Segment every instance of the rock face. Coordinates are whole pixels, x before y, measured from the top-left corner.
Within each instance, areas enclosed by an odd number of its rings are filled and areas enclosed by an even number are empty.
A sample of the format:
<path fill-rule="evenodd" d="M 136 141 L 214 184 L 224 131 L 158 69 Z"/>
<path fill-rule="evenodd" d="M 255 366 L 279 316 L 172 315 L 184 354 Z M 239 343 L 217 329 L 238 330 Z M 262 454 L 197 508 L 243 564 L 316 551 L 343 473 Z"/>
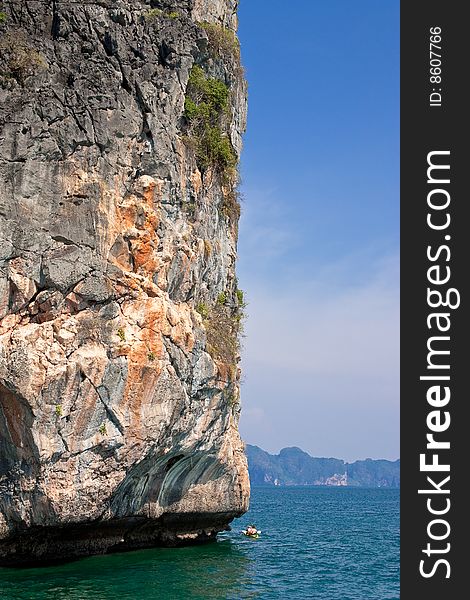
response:
<path fill-rule="evenodd" d="M 0 560 L 3 564 L 68 557 L 147 546 L 209 540 L 248 508 L 249 484 L 246 461 L 238 430 L 239 403 L 238 332 L 244 301 L 235 274 L 238 211 L 236 168 L 246 116 L 246 91 L 236 37 L 236 0 L 129 1 L 119 0 L 29 2 L 4 0 L 0 36 Z"/>

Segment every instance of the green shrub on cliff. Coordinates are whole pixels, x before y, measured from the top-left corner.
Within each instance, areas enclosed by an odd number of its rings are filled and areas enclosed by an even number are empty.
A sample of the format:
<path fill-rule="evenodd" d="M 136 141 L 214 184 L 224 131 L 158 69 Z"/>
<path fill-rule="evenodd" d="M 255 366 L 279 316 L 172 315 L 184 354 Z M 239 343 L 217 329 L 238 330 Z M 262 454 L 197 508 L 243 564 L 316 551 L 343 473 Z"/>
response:
<path fill-rule="evenodd" d="M 239 351 L 239 344 L 238 335 L 240 326 L 229 308 L 217 303 L 211 310 L 205 324 L 207 335 L 207 350 L 212 357 L 223 362 L 231 367 L 236 368 Z"/>
<path fill-rule="evenodd" d="M 241 195 L 239 191 L 233 186 L 229 186 L 227 190 L 224 191 L 223 197 L 221 202 L 219 208 L 222 214 L 229 218 L 232 223 L 237 224 L 241 213 L 240 200 Z"/>
<path fill-rule="evenodd" d="M 176 11 L 166 12 L 160 9 L 156 8 L 152 8 L 142 14 L 144 20 L 151 23 L 152 22 L 159 18 L 168 18 L 173 20 L 180 17 L 180 13 Z"/>
<path fill-rule="evenodd" d="M 209 316 L 209 307 L 204 303 L 199 303 L 196 307 L 196 311 L 201 315 L 203 319 L 207 319 Z"/>
<path fill-rule="evenodd" d="M 227 369 L 228 376 L 233 382 L 236 378 L 238 361 L 240 349 L 240 342 L 239 338 L 242 331 L 242 320 L 244 315 L 239 307 L 234 307 L 228 303 L 227 293 L 223 292 L 218 296 L 214 305 L 209 307 L 205 304 L 199 304 L 196 308 L 203 318 L 203 323 L 206 330 L 206 349 L 213 359 L 224 363 Z"/>
<path fill-rule="evenodd" d="M 26 38 L 23 32 L 10 30 L 0 38 L 0 53 L 6 60 L 7 72 L 3 73 L 4 77 L 15 79 L 19 84 L 24 84 L 26 78 L 36 74 L 40 71 L 47 68 L 47 64 L 44 56 L 33 47 Z"/>
<path fill-rule="evenodd" d="M 204 120 L 208 120 L 212 122 L 219 119 L 222 111 L 226 110 L 228 104 L 229 92 L 228 88 L 223 82 L 216 79 L 207 77 L 200 66 L 194 65 L 189 76 L 185 108 L 185 116 L 189 119 L 200 117 Z"/>
<path fill-rule="evenodd" d="M 228 395 L 227 399 L 227 403 L 229 407 L 234 408 L 239 406 L 240 402 L 239 395 L 238 393 L 233 393 L 233 392 Z"/>
<path fill-rule="evenodd" d="M 7 19 L 8 18 L 6 13 L 2 11 L 0 11 L 0 25 L 6 23 Z"/>
<path fill-rule="evenodd" d="M 239 308 L 243 310 L 247 305 L 244 298 L 244 291 L 238 288 L 237 287 L 236 292 L 237 301 Z"/>
<path fill-rule="evenodd" d="M 237 165 L 237 158 L 228 136 L 223 130 L 227 124 L 229 89 L 224 83 L 216 79 L 207 77 L 200 66 L 194 65 L 191 71 L 188 83 L 185 104 L 185 115 L 188 125 L 190 144 L 194 149 L 197 163 L 201 170 L 205 170 L 212 166 L 222 173 L 226 173 Z"/>
<path fill-rule="evenodd" d="M 163 10 L 156 8 L 152 8 L 154 9 L 150 9 L 144 13 L 143 14 L 144 19 L 147 21 L 152 21 L 158 18 L 163 16 L 164 14 Z"/>
<path fill-rule="evenodd" d="M 207 35 L 210 49 L 215 57 L 220 56 L 227 56 L 232 57 L 238 62 L 240 58 L 240 45 L 236 34 L 231 30 L 220 25 L 206 22 L 200 22 L 199 26 L 204 29 Z"/>
<path fill-rule="evenodd" d="M 196 152 L 196 156 L 199 166 L 204 170 L 210 167 L 215 167 L 222 172 L 235 167 L 237 163 L 236 157 L 230 142 L 227 136 L 223 134 L 219 127 L 207 127 L 198 139 L 198 144 Z"/>

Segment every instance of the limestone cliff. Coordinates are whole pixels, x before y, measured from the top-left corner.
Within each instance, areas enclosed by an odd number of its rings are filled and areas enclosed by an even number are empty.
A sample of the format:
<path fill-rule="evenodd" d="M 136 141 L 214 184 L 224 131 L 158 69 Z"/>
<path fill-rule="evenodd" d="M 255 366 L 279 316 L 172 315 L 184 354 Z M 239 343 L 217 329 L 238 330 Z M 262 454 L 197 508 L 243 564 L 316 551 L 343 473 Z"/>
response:
<path fill-rule="evenodd" d="M 155 545 L 209 540 L 247 509 L 249 486 L 246 461 L 238 430 L 239 403 L 238 332 L 243 309 L 243 293 L 237 289 L 235 270 L 238 215 L 236 169 L 246 117 L 246 89 L 235 32 L 237 0 L 83 0 L 2 0 L 0 12 L 0 560 L 4 563 L 57 558 Z"/>

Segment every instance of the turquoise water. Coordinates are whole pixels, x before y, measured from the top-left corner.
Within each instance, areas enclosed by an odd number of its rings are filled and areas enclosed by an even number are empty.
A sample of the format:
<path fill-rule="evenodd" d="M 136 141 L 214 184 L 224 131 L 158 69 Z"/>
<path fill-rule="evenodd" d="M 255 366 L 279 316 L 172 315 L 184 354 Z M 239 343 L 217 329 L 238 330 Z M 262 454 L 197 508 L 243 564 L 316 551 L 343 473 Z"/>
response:
<path fill-rule="evenodd" d="M 24 570 L 0 569 L 0 599 L 5 600 L 139 600 L 222 599 L 383 600 L 399 599 L 399 494 L 397 490 L 299 487 L 295 488 L 253 488 L 250 513 L 233 523 L 233 531 L 221 535 L 217 543 L 203 546 L 173 549 L 157 549 L 90 558 L 60 566 Z M 239 531 L 252 521 L 264 532 L 258 541 L 243 537 Z"/>

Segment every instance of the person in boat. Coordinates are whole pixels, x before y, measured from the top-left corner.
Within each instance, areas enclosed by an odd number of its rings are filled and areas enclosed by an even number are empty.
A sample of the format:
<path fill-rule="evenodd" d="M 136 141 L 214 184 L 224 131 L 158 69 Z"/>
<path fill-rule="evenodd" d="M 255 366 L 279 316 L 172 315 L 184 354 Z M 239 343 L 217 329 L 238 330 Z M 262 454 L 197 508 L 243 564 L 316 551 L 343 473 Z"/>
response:
<path fill-rule="evenodd" d="M 249 525 L 246 531 L 247 535 L 254 535 L 258 534 L 258 531 L 255 525 Z"/>

